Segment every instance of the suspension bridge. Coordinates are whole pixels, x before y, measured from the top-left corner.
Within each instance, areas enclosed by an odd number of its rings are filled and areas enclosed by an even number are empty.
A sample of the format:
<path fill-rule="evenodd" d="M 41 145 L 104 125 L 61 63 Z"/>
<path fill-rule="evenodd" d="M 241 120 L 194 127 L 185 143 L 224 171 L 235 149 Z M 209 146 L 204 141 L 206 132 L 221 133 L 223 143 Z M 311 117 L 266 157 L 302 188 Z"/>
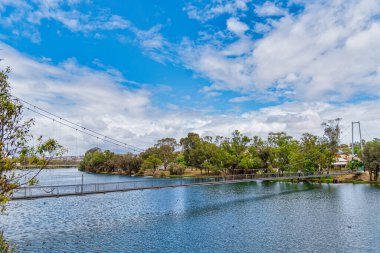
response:
<path fill-rule="evenodd" d="M 328 172 L 290 173 L 276 174 L 272 173 L 258 174 L 246 174 L 232 175 L 221 177 L 184 178 L 172 179 L 162 179 L 140 180 L 136 180 L 120 182 L 82 184 L 60 185 L 22 187 L 15 192 L 11 200 L 28 200 L 44 198 L 91 195 L 96 194 L 102 194 L 116 192 L 121 192 L 145 190 L 153 190 L 169 188 L 184 187 L 206 186 L 226 184 L 242 183 L 246 182 L 261 181 L 293 180 L 302 179 L 321 178 L 325 177 L 346 175 L 350 172 L 334 171 Z"/>
<path fill-rule="evenodd" d="M 63 185 L 45 185 L 22 187 L 17 190 L 12 196 L 12 200 L 19 200 L 73 196 L 77 196 L 118 192 L 159 189 L 181 187 L 187 187 L 204 186 L 261 181 L 292 180 L 303 179 L 319 178 L 349 174 L 349 172 L 336 171 L 328 172 L 324 171 L 311 173 L 304 172 L 298 173 L 285 173 L 281 174 L 265 173 L 232 175 L 221 177 L 218 176 L 214 177 L 190 178 L 170 179 L 133 180 L 122 182 L 92 183 L 87 183 Z M 19 98 L 12 96 L 23 104 L 26 109 L 56 123 L 71 129 L 76 133 L 80 133 L 89 137 L 94 138 L 127 150 L 128 152 L 137 153 L 143 152 L 144 150 L 135 146 L 126 143 L 102 134 L 98 132 L 61 117 Z"/>

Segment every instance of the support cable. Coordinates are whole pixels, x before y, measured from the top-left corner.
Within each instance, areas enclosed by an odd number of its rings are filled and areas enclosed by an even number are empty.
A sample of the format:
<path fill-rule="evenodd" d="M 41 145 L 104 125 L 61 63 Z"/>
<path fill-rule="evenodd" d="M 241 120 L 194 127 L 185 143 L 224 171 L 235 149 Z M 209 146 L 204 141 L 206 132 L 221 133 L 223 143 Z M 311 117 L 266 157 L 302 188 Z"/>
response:
<path fill-rule="evenodd" d="M 26 109 L 42 116 L 60 124 L 65 126 L 82 133 L 95 138 L 100 139 L 102 139 L 95 135 L 78 128 L 65 123 L 61 121 L 55 119 L 51 117 L 26 106 L 23 107 L 26 108 Z M 104 136 L 103 140 L 112 144 L 118 146 L 125 148 L 126 148 L 135 152 L 141 152 L 141 149 L 132 148 L 132 147 L 121 144 L 119 142 L 115 142 L 105 136 L 101 135 L 103 138 Z"/>
<path fill-rule="evenodd" d="M 42 114 L 35 111 L 36 110 L 42 111 L 42 112 L 51 116 L 54 117 L 54 118 L 49 117 L 49 119 L 53 120 L 54 121 L 59 121 L 55 119 L 53 119 L 56 118 L 60 120 L 62 125 L 64 125 L 68 126 L 69 125 L 62 123 L 65 122 L 72 125 L 73 125 L 72 129 L 74 129 L 79 128 L 83 130 L 99 136 L 103 138 L 102 139 L 106 140 L 107 139 L 111 141 L 107 141 L 114 144 L 115 144 L 115 142 L 123 145 L 117 145 L 119 146 L 128 148 L 128 149 L 140 152 L 144 151 L 144 149 L 139 148 L 135 146 L 122 142 L 110 137 L 104 135 L 98 132 L 82 126 L 71 121 L 61 117 L 35 105 L 17 97 L 13 95 L 9 95 L 12 97 L 21 102 L 34 108 L 35 110 L 31 110 L 32 111 L 41 115 L 45 117 L 49 116 Z M 89 135 L 93 137 L 98 137 L 93 135 Z M 29 111 L 31 108 L 28 107 Z M 26 105 L 25 108 L 27 108 Z"/>

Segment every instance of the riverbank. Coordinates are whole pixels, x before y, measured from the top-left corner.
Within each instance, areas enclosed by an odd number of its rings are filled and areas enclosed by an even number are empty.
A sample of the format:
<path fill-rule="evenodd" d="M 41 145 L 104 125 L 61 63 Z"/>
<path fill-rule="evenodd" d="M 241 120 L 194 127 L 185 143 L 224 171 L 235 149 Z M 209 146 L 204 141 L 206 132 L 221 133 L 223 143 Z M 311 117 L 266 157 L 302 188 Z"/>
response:
<path fill-rule="evenodd" d="M 367 184 L 380 185 L 380 181 L 370 181 L 368 172 L 364 173 L 360 173 L 338 176 L 333 176 L 320 178 L 298 179 L 293 179 L 275 180 L 277 181 L 297 183 L 298 182 L 321 183 L 342 183 L 363 184 Z M 211 174 L 213 173 L 208 174 L 203 171 L 202 174 L 199 169 L 191 168 L 187 168 L 184 173 L 185 174 L 179 175 L 170 175 L 170 171 L 166 170 L 167 171 L 161 170 L 154 173 L 150 171 L 145 171 L 143 175 L 135 175 L 138 176 L 144 177 L 165 178 L 195 178 L 208 177 L 223 176 L 223 174 Z M 115 175 L 130 176 L 127 172 L 121 170 L 116 172 L 108 172 L 94 173 L 96 174 L 111 175 Z"/>
<path fill-rule="evenodd" d="M 206 172 L 201 173 L 199 169 L 191 168 L 186 168 L 184 174 L 180 175 L 170 175 L 170 174 L 169 170 L 162 170 L 156 171 L 154 174 L 152 171 L 148 170 L 143 173 L 145 174 L 135 174 L 135 176 L 145 177 L 166 178 L 192 178 L 207 177 L 222 176 L 222 174 L 208 173 L 210 174 L 204 173 Z M 130 176 L 130 175 L 127 171 L 119 170 L 120 171 L 108 172 L 92 172 L 86 171 L 86 172 L 98 174 L 109 175 L 115 175 Z"/>
<path fill-rule="evenodd" d="M 380 185 L 380 181 L 370 181 L 368 172 L 362 173 L 364 172 L 360 172 L 360 173 L 346 175 L 338 176 L 333 176 L 322 178 L 301 179 L 300 180 L 296 179 L 292 180 L 284 180 L 284 182 L 301 182 L 320 183 L 335 183 L 333 184 L 342 183 L 361 184 L 365 184 Z"/>

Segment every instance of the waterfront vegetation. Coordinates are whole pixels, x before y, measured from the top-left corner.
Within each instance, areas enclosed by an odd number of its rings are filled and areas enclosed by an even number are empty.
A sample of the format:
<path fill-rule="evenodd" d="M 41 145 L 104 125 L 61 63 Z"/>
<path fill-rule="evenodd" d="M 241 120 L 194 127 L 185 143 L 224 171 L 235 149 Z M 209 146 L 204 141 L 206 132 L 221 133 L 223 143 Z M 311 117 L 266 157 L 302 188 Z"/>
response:
<path fill-rule="evenodd" d="M 347 145 L 339 144 L 340 130 L 339 124 L 340 119 L 335 119 L 322 124 L 324 128 L 324 136 L 318 136 L 305 132 L 299 140 L 292 137 L 283 132 L 275 133 L 269 133 L 266 139 L 256 136 L 251 138 L 235 130 L 230 137 L 218 136 L 214 137 L 208 136 L 202 137 L 196 133 L 190 133 L 185 137 L 180 139 L 179 144 L 175 138 L 167 138 L 159 140 L 154 146 L 149 148 L 140 154 L 115 154 L 107 150 L 103 151 L 98 148 L 91 149 L 86 152 L 83 160 L 80 164 L 80 170 L 89 172 L 123 174 L 142 176 L 168 177 L 243 174 L 272 173 L 282 174 L 286 172 L 320 172 L 335 169 L 334 165 L 338 152 L 348 154 L 352 151 Z M 376 180 L 379 172 L 380 146 L 379 140 L 365 143 L 364 155 L 366 167 L 370 173 L 370 180 Z M 347 167 L 351 170 L 356 170 L 363 165 L 361 161 L 352 160 Z M 359 157 L 363 155 L 357 151 Z"/>

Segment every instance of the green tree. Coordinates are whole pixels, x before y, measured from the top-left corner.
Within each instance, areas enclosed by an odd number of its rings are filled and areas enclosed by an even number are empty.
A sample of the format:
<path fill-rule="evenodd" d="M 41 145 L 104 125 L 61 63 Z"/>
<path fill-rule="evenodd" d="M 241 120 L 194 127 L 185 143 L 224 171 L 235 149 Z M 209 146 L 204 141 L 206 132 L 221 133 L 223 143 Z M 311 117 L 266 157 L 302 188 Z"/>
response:
<path fill-rule="evenodd" d="M 115 154 L 109 151 L 110 150 L 105 150 L 104 153 L 101 149 L 97 148 L 92 148 L 86 152 L 84 157 L 79 166 L 79 170 L 98 173 L 107 172 L 107 173 L 115 171 L 116 167 Z"/>
<path fill-rule="evenodd" d="M 258 156 L 262 162 L 261 166 L 267 171 L 268 166 L 272 163 L 270 162 L 273 161 L 273 154 L 271 151 L 271 149 L 267 141 L 265 141 L 261 138 L 257 136 L 254 136 L 252 139 L 252 146 L 256 151 Z"/>
<path fill-rule="evenodd" d="M 173 151 L 178 147 L 178 144 L 175 138 L 165 138 L 158 140 L 156 145 L 154 146 L 158 147 L 165 146 L 169 146 L 171 147 Z"/>
<path fill-rule="evenodd" d="M 145 150 L 144 152 L 140 153 L 140 157 L 144 160 L 146 160 L 149 156 L 153 155 L 157 155 L 159 153 L 158 148 L 159 147 L 153 146 L 155 147 L 151 147 Z"/>
<path fill-rule="evenodd" d="M 38 175 L 54 157 L 61 156 L 66 150 L 53 139 L 43 140 L 41 136 L 38 140 L 38 146 L 34 147 L 28 146 L 29 142 L 33 137 L 30 132 L 30 129 L 33 124 L 33 119 L 24 120 L 23 115 L 23 107 L 20 101 L 12 96 L 10 92 L 10 84 L 8 80 L 8 76 L 10 72 L 9 68 L 0 71 L 0 213 L 5 210 L 5 205 L 10 199 L 14 191 L 23 186 L 34 184 Z M 38 164 L 40 169 L 34 174 L 20 170 L 16 170 L 18 162 L 26 162 L 31 156 L 33 161 Z M 0 252 L 10 252 L 13 250 L 4 239 L 2 231 L 0 234 Z"/>
<path fill-rule="evenodd" d="M 329 150 L 328 157 L 328 163 L 327 170 L 329 171 L 332 165 L 335 161 L 335 157 L 338 151 L 340 140 L 341 129 L 339 123 L 340 125 L 341 118 L 337 118 L 335 119 L 326 121 L 328 122 L 321 123 L 324 128 L 324 136 L 326 137 L 328 146 L 328 152 Z"/>
<path fill-rule="evenodd" d="M 194 133 L 188 133 L 187 137 L 182 138 L 180 141 L 180 145 L 182 146 L 183 150 L 183 154 L 186 165 L 191 166 L 198 167 L 203 163 L 198 161 L 197 155 L 198 151 L 195 151 L 200 148 L 201 143 L 201 139 L 198 134 Z"/>
<path fill-rule="evenodd" d="M 248 147 L 251 140 L 250 138 L 244 135 L 237 130 L 235 130 L 232 134 L 232 138 L 225 138 L 221 145 L 221 148 L 226 151 L 229 155 L 229 168 L 232 172 L 233 173 L 242 173 L 245 169 L 239 166 L 242 159 L 246 156 L 246 152 L 248 151 Z"/>
<path fill-rule="evenodd" d="M 302 135 L 300 142 L 300 151 L 301 159 L 300 163 L 302 167 L 299 169 L 302 170 L 313 172 L 319 170 L 320 166 L 320 160 L 321 152 L 320 154 L 321 149 L 320 149 L 318 140 L 319 140 L 318 136 L 308 133 L 306 133 Z"/>
<path fill-rule="evenodd" d="M 140 157 L 131 153 L 126 153 L 128 154 L 120 155 L 116 156 L 116 167 L 126 172 L 130 175 L 135 174 L 138 172 L 142 165 L 143 161 Z"/>
<path fill-rule="evenodd" d="M 273 157 L 272 166 L 278 168 L 281 175 L 286 170 L 292 170 L 291 163 L 292 158 L 297 151 L 298 153 L 298 142 L 290 136 L 283 132 L 277 133 L 269 133 L 268 138 L 268 143 L 270 144 L 271 150 L 273 153 Z"/>
<path fill-rule="evenodd" d="M 163 164 L 164 170 L 167 170 L 169 164 L 176 161 L 176 155 L 175 150 L 178 145 L 175 139 L 173 138 L 165 138 L 163 139 L 158 140 L 154 147 L 151 147 L 146 150 L 142 153 L 141 152 L 141 156 L 144 160 L 146 159 L 150 156 L 154 154 L 155 155 L 161 160 Z"/>
<path fill-rule="evenodd" d="M 167 170 L 168 165 L 176 160 L 176 152 L 175 154 L 174 149 L 172 146 L 168 145 L 164 144 L 166 145 L 159 146 L 157 150 L 157 156 L 162 160 L 163 164 L 164 170 Z"/>
<path fill-rule="evenodd" d="M 380 142 L 379 140 L 375 140 L 366 143 L 364 149 L 364 163 L 365 165 L 368 169 L 370 177 L 370 181 L 377 181 L 380 169 Z"/>
<path fill-rule="evenodd" d="M 160 160 L 156 154 L 153 154 L 148 157 L 148 158 L 143 161 L 142 168 L 144 170 L 151 170 L 153 174 L 155 174 L 159 167 L 163 163 L 162 160 Z"/>

